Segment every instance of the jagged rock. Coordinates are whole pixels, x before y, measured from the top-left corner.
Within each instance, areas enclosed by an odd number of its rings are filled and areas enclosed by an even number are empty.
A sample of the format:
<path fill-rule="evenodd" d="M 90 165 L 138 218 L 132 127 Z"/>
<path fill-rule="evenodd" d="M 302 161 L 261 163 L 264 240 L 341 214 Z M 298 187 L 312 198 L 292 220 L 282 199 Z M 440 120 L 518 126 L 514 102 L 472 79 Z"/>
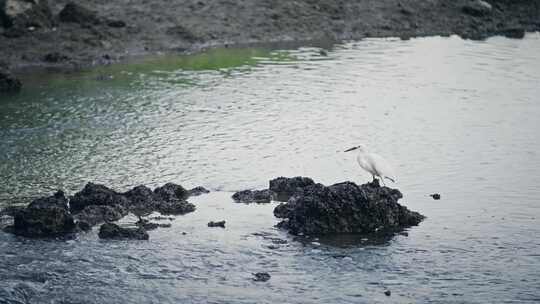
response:
<path fill-rule="evenodd" d="M 471 0 L 462 6 L 462 12 L 470 15 L 478 17 L 487 15 L 491 13 L 493 8 L 492 5 L 485 1 L 481 0 Z"/>
<path fill-rule="evenodd" d="M 198 196 L 202 194 L 206 194 L 210 192 L 210 191 L 205 188 L 201 186 L 199 186 L 194 188 L 190 190 L 189 191 L 189 196 Z"/>
<path fill-rule="evenodd" d="M 0 0 L 0 25 L 6 28 L 16 28 L 26 32 L 26 29 L 31 27 L 38 28 L 45 28 L 53 26 L 53 20 L 51 11 L 46 0 Z"/>
<path fill-rule="evenodd" d="M 274 179 L 269 182 L 269 190 L 275 193 L 274 200 L 282 201 L 286 201 L 294 194 L 298 191 L 306 187 L 314 184 L 314 181 L 310 178 L 304 177 L 298 177 L 291 178 L 281 177 Z"/>
<path fill-rule="evenodd" d="M 266 189 L 264 190 L 247 190 L 236 192 L 232 197 L 236 203 L 241 203 L 270 203 L 274 195 L 272 191 Z"/>
<path fill-rule="evenodd" d="M 99 24 L 100 20 L 95 12 L 82 6 L 77 3 L 69 2 L 65 6 L 59 13 L 59 20 L 62 22 L 67 22 L 83 24 Z"/>
<path fill-rule="evenodd" d="M 103 239 L 129 239 L 144 240 L 148 240 L 149 236 L 147 232 L 142 228 L 138 227 L 139 228 L 124 228 L 112 223 L 106 223 L 100 226 L 99 237 Z"/>
<path fill-rule="evenodd" d="M 211 221 L 207 224 L 208 226 L 209 227 L 218 227 L 225 228 L 226 221 L 224 220 L 220 221 L 213 222 L 215 221 Z"/>
<path fill-rule="evenodd" d="M 123 195 L 103 185 L 91 183 L 87 183 L 82 191 L 78 192 L 74 196 L 70 198 L 70 208 L 71 212 L 76 213 L 81 211 L 88 206 L 93 205 L 118 206 L 116 205 L 125 206 L 129 206 L 130 201 Z"/>
<path fill-rule="evenodd" d="M 151 189 L 143 185 L 140 185 L 124 193 L 124 195 L 129 201 L 128 209 L 134 213 L 138 216 L 142 216 L 147 215 L 151 213 L 158 208 L 161 201 L 154 193 Z"/>
<path fill-rule="evenodd" d="M 124 206 L 118 205 L 110 205 L 112 206 L 104 205 L 89 205 L 74 217 L 80 222 L 86 222 L 90 227 L 105 222 L 110 222 L 119 220 L 128 214 L 127 210 Z"/>
<path fill-rule="evenodd" d="M 343 233 L 360 233 L 389 232 L 398 231 L 410 226 L 417 225 L 425 218 L 418 213 L 411 211 L 396 202 L 403 196 L 398 190 L 380 186 L 377 182 L 366 184 L 359 186 L 351 182 L 343 182 L 328 187 L 321 184 L 315 184 L 304 188 L 293 195 L 287 203 L 277 206 L 274 210 L 274 216 L 287 219 L 278 224 L 278 227 L 286 229 L 293 234 L 315 235 L 320 234 Z"/>
<path fill-rule="evenodd" d="M 11 74 L 9 70 L 4 68 L 0 67 L 0 93 L 14 93 L 20 91 L 20 90 L 22 86 L 21 82 Z"/>
<path fill-rule="evenodd" d="M 158 197 L 165 201 L 170 202 L 178 200 L 184 200 L 188 198 L 189 197 L 189 193 L 186 189 L 179 185 L 172 183 L 168 183 L 164 185 L 164 186 L 156 188 L 154 192 Z"/>
<path fill-rule="evenodd" d="M 59 191 L 52 196 L 40 198 L 35 200 L 24 209 L 16 213 L 14 218 L 13 233 L 28 237 L 51 237 L 60 236 L 75 232 L 76 227 L 73 216 L 69 212 L 67 199 L 62 191 Z"/>

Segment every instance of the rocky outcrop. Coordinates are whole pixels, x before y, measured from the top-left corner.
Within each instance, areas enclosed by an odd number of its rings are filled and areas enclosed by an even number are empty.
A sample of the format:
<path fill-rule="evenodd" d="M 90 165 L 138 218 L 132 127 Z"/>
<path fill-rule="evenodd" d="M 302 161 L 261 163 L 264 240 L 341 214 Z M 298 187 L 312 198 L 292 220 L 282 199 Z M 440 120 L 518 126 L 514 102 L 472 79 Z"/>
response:
<path fill-rule="evenodd" d="M 30 27 L 43 28 L 51 27 L 53 24 L 53 20 L 51 11 L 46 0 L 0 0 L 0 24 L 5 28 L 17 28 L 23 30 L 23 31 Z"/>
<path fill-rule="evenodd" d="M 25 208 L 15 213 L 14 222 L 12 230 L 14 234 L 30 237 L 53 237 L 60 236 L 75 232 L 76 226 L 73 216 L 69 212 L 67 199 L 62 191 L 59 191 L 52 196 L 36 199 Z"/>
<path fill-rule="evenodd" d="M 128 214 L 128 210 L 124 207 L 120 205 L 91 205 L 86 207 L 79 213 L 75 217 L 79 224 L 83 222 L 90 226 L 94 226 L 100 223 L 107 222 L 111 222 L 119 220 Z"/>
<path fill-rule="evenodd" d="M 182 200 L 184 200 L 188 198 L 190 194 L 188 190 L 187 190 L 181 186 L 173 183 L 168 183 L 164 185 L 164 186 L 156 188 L 154 191 L 155 195 L 165 201 Z"/>
<path fill-rule="evenodd" d="M 128 207 L 130 202 L 127 197 L 103 185 L 91 183 L 87 183 L 82 191 L 78 192 L 70 198 L 70 208 L 71 212 L 76 213 L 81 211 L 88 206 L 92 205 L 101 206 L 116 206 L 118 205 Z"/>
<path fill-rule="evenodd" d="M 112 239 L 119 240 L 124 239 L 147 240 L 149 239 L 149 235 L 144 229 L 140 227 L 136 228 L 124 228 L 112 223 L 106 223 L 101 225 L 98 236 L 103 239 Z"/>
<path fill-rule="evenodd" d="M 0 94 L 3 93 L 12 93 L 19 92 L 21 89 L 22 85 L 20 81 L 12 75 L 8 69 L 0 66 Z"/>
<path fill-rule="evenodd" d="M 417 225 L 425 218 L 421 214 L 409 210 L 396 202 L 403 197 L 399 190 L 379 186 L 378 181 L 359 186 L 351 182 L 343 182 L 328 187 L 321 184 L 314 184 L 300 189 L 291 197 L 287 203 L 278 205 L 274 211 L 274 216 L 285 219 L 277 225 L 281 228 L 286 229 L 293 234 L 316 235 L 339 233 L 354 233 L 395 232 L 411 226 Z"/>
<path fill-rule="evenodd" d="M 83 24 L 99 24 L 100 20 L 95 12 L 89 9 L 74 2 L 70 2 L 59 12 L 59 20 L 62 22 L 67 22 Z"/>
<path fill-rule="evenodd" d="M 289 178 L 283 177 L 275 178 L 269 182 L 269 190 L 275 193 L 275 200 L 286 202 L 292 195 L 296 193 L 300 190 L 306 187 L 314 184 L 314 182 L 311 178 L 298 176 L 298 177 Z"/>

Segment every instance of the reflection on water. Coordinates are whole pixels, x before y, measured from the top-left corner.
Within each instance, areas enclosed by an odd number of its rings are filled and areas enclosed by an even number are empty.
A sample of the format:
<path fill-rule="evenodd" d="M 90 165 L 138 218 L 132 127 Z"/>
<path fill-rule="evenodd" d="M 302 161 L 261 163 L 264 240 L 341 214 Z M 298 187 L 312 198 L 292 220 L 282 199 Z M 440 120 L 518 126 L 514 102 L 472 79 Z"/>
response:
<path fill-rule="evenodd" d="M 165 57 L 128 65 L 115 65 L 78 73 L 56 75 L 42 74 L 26 80 L 27 86 L 19 96 L 3 97 L 0 103 L 0 202 L 5 206 L 61 188 L 73 193 L 92 180 L 123 190 L 138 184 L 155 185 L 173 181 L 188 187 L 202 185 L 215 192 L 193 199 L 198 211 L 175 219 L 172 228 L 151 231 L 149 242 L 100 242 L 95 231 L 68 242 L 24 240 L 1 232 L 0 302 L 93 302 L 290 303 L 417 303 L 491 303 L 495 297 L 501 303 L 534 303 L 540 300 L 539 218 L 540 150 L 537 118 L 540 114 L 540 36 L 532 33 L 523 40 L 495 38 L 480 43 L 453 38 L 430 38 L 405 41 L 372 39 L 334 46 L 325 57 L 315 46 L 290 50 L 248 49 L 223 49 L 192 57 Z M 419 226 L 381 244 L 359 236 L 299 241 L 274 228 L 273 205 L 235 205 L 230 198 L 233 190 L 265 187 L 271 177 L 305 175 L 327 184 L 348 180 L 366 181 L 371 177 L 357 169 L 353 156 L 339 151 L 361 143 L 393 162 L 405 205 L 429 217 Z M 264 284 L 251 282 L 251 272 L 268 271 L 273 278 Z M 227 229 L 206 228 L 207 221 L 227 219 Z M 441 192 L 443 199 L 434 202 L 427 194 Z M 390 299 L 382 293 L 387 289 L 393 290 Z"/>

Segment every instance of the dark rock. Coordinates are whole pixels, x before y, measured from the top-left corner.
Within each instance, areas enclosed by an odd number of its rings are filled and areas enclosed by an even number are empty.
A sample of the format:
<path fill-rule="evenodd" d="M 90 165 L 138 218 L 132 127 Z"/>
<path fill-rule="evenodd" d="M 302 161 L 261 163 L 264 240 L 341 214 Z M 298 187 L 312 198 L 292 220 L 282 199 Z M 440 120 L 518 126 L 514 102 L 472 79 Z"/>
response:
<path fill-rule="evenodd" d="M 178 200 L 180 201 L 164 202 L 160 203 L 158 207 L 157 206 L 157 211 L 164 215 L 180 215 L 188 213 L 195 211 L 195 205 L 186 201 L 182 201 Z"/>
<path fill-rule="evenodd" d="M 186 189 L 179 185 L 172 183 L 168 183 L 163 186 L 155 189 L 154 192 L 158 197 L 165 201 L 170 202 L 180 200 L 184 200 L 188 198 L 190 194 L 189 193 Z"/>
<path fill-rule="evenodd" d="M 77 228 L 81 231 L 90 231 L 92 228 L 92 226 L 88 223 L 84 221 L 79 221 L 75 224 L 77 224 Z"/>
<path fill-rule="evenodd" d="M 221 221 L 216 221 L 218 222 L 211 221 L 208 223 L 208 227 L 220 227 L 225 228 L 225 223 L 227 222 L 223 220 Z"/>
<path fill-rule="evenodd" d="M 138 216 L 142 216 L 150 214 L 158 208 L 162 201 L 159 197 L 155 195 L 153 191 L 149 188 L 143 185 L 139 185 L 128 191 L 123 194 L 129 201 L 128 209 L 134 213 Z"/>
<path fill-rule="evenodd" d="M 283 201 L 287 201 L 292 195 L 306 187 L 314 184 L 314 181 L 312 179 L 305 177 L 296 177 L 292 178 L 281 177 L 274 179 L 269 182 L 269 190 L 275 193 L 274 200 Z"/>
<path fill-rule="evenodd" d="M 462 12 L 469 15 L 478 17 L 487 15 L 491 13 L 493 8 L 492 7 L 488 2 L 481 0 L 469 0 L 467 3 L 462 6 Z"/>
<path fill-rule="evenodd" d="M 117 206 L 117 205 L 124 206 L 129 206 L 130 201 L 123 195 L 103 185 L 91 183 L 87 183 L 83 190 L 75 194 L 70 200 L 70 208 L 71 212 L 76 213 L 82 211 L 86 207 L 92 205 Z"/>
<path fill-rule="evenodd" d="M 236 192 L 232 197 L 236 203 L 245 203 L 247 204 L 252 203 L 270 203 L 273 197 L 273 192 L 267 189 L 263 190 L 247 190 Z"/>
<path fill-rule="evenodd" d="M 59 20 L 62 22 L 67 22 L 83 24 L 99 24 L 100 21 L 95 12 L 82 6 L 78 4 L 73 2 L 69 2 L 59 13 Z"/>
<path fill-rule="evenodd" d="M 205 188 L 201 186 L 199 186 L 194 188 L 190 190 L 189 191 L 189 196 L 198 196 L 202 194 L 206 194 L 210 192 L 210 191 Z"/>
<path fill-rule="evenodd" d="M 38 28 L 47 28 L 53 26 L 53 20 L 51 11 L 46 0 L 2 0 L 0 3 L 0 26 L 7 28 L 15 28 L 22 32 L 26 32 L 26 29 L 31 27 Z"/>
<path fill-rule="evenodd" d="M 69 60 L 69 57 L 65 55 L 58 52 L 51 52 L 53 53 L 49 53 L 44 56 L 43 59 L 45 62 L 56 63 L 65 61 Z"/>
<path fill-rule="evenodd" d="M 118 28 L 122 28 L 126 26 L 126 23 L 124 21 L 120 20 L 109 20 L 107 23 L 107 24 L 109 27 Z"/>
<path fill-rule="evenodd" d="M 435 200 L 440 200 L 441 196 L 440 194 L 437 193 L 429 195 Z"/>
<path fill-rule="evenodd" d="M 10 73 L 7 69 L 0 67 L 0 93 L 12 93 L 19 92 L 22 86 L 21 82 Z"/>
<path fill-rule="evenodd" d="M 74 232 L 76 228 L 74 220 L 68 209 L 68 201 L 63 192 L 59 191 L 52 196 L 40 198 L 35 200 L 27 206 L 24 210 L 20 211 L 15 214 L 13 230 L 14 234 L 30 237 L 51 237 L 60 236 Z"/>
<path fill-rule="evenodd" d="M 91 226 L 94 226 L 100 223 L 106 222 L 110 222 L 119 220 L 128 214 L 127 210 L 124 206 L 118 205 L 110 205 L 112 206 L 104 205 L 89 205 L 74 217 L 79 221 L 84 222 Z"/>
<path fill-rule="evenodd" d="M 387 290 L 383 293 L 387 296 L 391 296 L 391 291 L 389 290 Z"/>
<path fill-rule="evenodd" d="M 147 232 L 142 228 L 123 228 L 115 224 L 109 223 L 104 223 L 100 228 L 99 237 L 103 239 L 129 239 L 144 240 L 148 240 L 149 236 Z"/>
<path fill-rule="evenodd" d="M 278 224 L 278 227 L 286 229 L 293 234 L 318 235 L 336 233 L 362 233 L 387 232 L 396 232 L 410 226 L 417 225 L 425 218 L 418 213 L 410 211 L 396 202 L 403 196 L 398 190 L 385 187 L 381 187 L 376 183 L 370 183 L 359 186 L 351 182 L 343 182 L 328 187 L 321 184 L 315 184 L 304 188 L 291 197 L 288 202 L 275 208 L 274 216 L 287 219 Z"/>
<path fill-rule="evenodd" d="M 254 276 L 253 281 L 260 282 L 264 282 L 268 281 L 271 277 L 267 272 L 257 272 L 259 273 L 254 273 L 253 276 Z"/>
<path fill-rule="evenodd" d="M 524 38 L 525 34 L 525 29 L 523 28 L 518 27 L 516 28 L 508 28 L 500 30 L 497 31 L 498 34 L 504 36 L 508 38 L 516 39 L 520 39 Z"/>

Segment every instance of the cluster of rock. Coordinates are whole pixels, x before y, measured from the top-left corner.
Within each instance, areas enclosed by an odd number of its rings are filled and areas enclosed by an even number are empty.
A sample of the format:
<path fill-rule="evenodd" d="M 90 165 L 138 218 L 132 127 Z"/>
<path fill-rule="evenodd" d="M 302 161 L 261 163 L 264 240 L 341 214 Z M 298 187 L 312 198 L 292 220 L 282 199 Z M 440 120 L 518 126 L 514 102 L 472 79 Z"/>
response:
<path fill-rule="evenodd" d="M 364 234 L 397 232 L 411 226 L 417 225 L 425 218 L 420 214 L 410 210 L 396 202 L 403 196 L 399 190 L 386 187 L 381 187 L 377 181 L 361 185 L 350 182 L 339 183 L 330 186 L 326 186 L 304 177 L 287 178 L 281 177 L 270 181 L 269 190 L 242 191 L 234 194 L 233 198 L 238 202 L 249 203 L 249 199 L 260 204 L 264 193 L 265 201 L 287 201 L 277 206 L 274 210 L 274 216 L 284 219 L 277 225 L 295 235 L 319 235 L 339 233 L 355 233 Z"/>
<path fill-rule="evenodd" d="M 26 208 L 17 209 L 10 212 L 14 217 L 14 225 L 6 229 L 15 234 L 30 237 L 56 237 L 87 230 L 100 223 L 106 223 L 101 227 L 99 236 L 103 238 L 128 238 L 145 239 L 144 235 L 146 230 L 166 226 L 152 223 L 142 219 L 137 223 L 138 228 L 125 228 L 109 223 L 119 220 L 131 212 L 140 217 L 156 211 L 165 215 L 180 215 L 195 211 L 195 206 L 187 201 L 188 196 L 209 192 L 201 187 L 188 190 L 179 185 L 168 183 L 153 190 L 145 186 L 138 186 L 126 192 L 121 193 L 99 184 L 89 183 L 83 189 L 68 199 L 61 190 L 49 197 L 38 198 L 29 204 Z"/>

